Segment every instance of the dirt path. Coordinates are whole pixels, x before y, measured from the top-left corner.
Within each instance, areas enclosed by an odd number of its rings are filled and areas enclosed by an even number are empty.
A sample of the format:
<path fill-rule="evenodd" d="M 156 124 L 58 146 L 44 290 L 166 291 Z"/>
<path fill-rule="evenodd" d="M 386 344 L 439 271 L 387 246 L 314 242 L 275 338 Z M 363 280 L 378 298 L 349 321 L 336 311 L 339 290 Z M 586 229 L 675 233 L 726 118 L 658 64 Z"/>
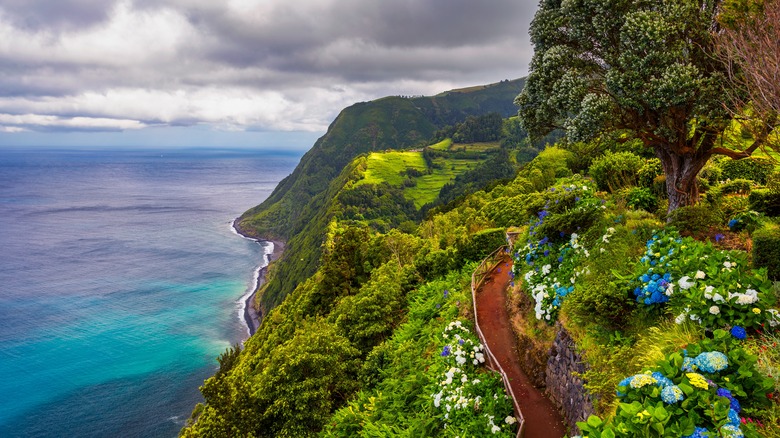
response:
<path fill-rule="evenodd" d="M 506 306 L 506 291 L 510 281 L 509 274 L 512 264 L 510 257 L 505 257 L 503 261 L 487 276 L 482 286 L 476 293 L 477 316 L 487 344 L 506 373 L 525 419 L 524 438 L 549 438 L 564 437 L 565 431 L 561 415 L 552 403 L 538 389 L 534 387 L 519 365 L 519 357 Z"/>

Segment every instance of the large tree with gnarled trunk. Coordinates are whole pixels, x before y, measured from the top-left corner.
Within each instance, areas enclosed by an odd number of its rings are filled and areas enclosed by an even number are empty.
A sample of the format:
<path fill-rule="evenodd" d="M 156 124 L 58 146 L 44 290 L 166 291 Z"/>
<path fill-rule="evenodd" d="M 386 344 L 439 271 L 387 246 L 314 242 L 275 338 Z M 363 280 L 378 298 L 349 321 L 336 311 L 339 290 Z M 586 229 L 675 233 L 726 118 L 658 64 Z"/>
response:
<path fill-rule="evenodd" d="M 584 141 L 609 132 L 621 132 L 626 139 L 638 138 L 661 160 L 665 174 L 670 211 L 682 206 L 694 204 L 698 199 L 697 175 L 712 155 L 721 154 L 737 159 L 747 157 L 761 144 L 761 138 L 745 150 L 735 150 L 723 146 L 722 134 L 732 121 L 732 114 L 724 104 L 724 97 L 729 86 L 726 65 L 714 56 L 714 35 L 718 30 L 717 16 L 720 2 L 716 0 L 542 0 L 530 31 L 535 50 L 525 88 L 516 100 L 523 125 L 530 133 L 540 135 L 555 129 L 564 129 L 571 140 Z"/>

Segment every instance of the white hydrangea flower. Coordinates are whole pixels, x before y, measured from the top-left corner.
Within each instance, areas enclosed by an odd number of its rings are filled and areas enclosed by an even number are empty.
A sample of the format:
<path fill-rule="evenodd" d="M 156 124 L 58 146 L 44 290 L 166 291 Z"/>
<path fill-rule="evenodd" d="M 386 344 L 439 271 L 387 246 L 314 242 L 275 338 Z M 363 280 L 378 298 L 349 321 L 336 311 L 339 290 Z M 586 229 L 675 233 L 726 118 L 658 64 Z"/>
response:
<path fill-rule="evenodd" d="M 703 279 L 707 276 L 706 275 L 703 271 L 699 270 L 698 270 L 695 275 L 695 279 Z"/>
<path fill-rule="evenodd" d="M 720 312 L 720 310 L 718 306 L 714 305 L 709 308 L 709 313 L 713 315 L 718 315 Z"/>
<path fill-rule="evenodd" d="M 721 303 L 725 302 L 725 300 L 721 294 L 717 293 L 713 296 L 712 295 L 712 299 L 714 302 Z"/>
<path fill-rule="evenodd" d="M 689 289 L 694 286 L 696 285 L 695 281 L 690 281 L 690 277 L 688 276 L 684 276 L 678 280 L 678 284 L 681 289 L 685 290 Z"/>
<path fill-rule="evenodd" d="M 686 313 L 682 313 L 675 318 L 675 323 L 677 324 L 681 324 L 687 319 L 687 315 Z"/>
<path fill-rule="evenodd" d="M 513 416 L 507 416 L 504 421 L 505 421 L 505 423 L 510 425 L 516 423 L 517 421 L 515 417 Z"/>

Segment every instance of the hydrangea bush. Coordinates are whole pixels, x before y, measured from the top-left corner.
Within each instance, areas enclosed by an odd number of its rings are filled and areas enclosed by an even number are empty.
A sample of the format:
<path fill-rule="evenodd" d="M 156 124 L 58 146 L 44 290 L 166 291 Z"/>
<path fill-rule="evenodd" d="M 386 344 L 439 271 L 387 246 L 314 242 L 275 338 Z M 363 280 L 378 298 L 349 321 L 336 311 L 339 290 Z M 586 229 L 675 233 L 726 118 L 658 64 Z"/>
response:
<path fill-rule="evenodd" d="M 776 326 L 779 322 L 776 311 L 770 308 L 774 300 L 771 290 L 772 285 L 763 269 L 751 270 L 744 252 L 718 250 L 710 242 L 702 243 L 689 238 L 681 238 L 675 230 L 665 230 L 655 234 L 646 244 L 646 251 L 639 261 L 633 292 L 638 303 L 649 306 L 668 303 L 676 317 L 676 322 L 681 323 L 688 319 L 699 322 L 703 327 L 710 329 L 738 326 L 749 329 L 756 329 L 765 324 Z"/>
<path fill-rule="evenodd" d="M 505 394 L 502 381 L 498 375 L 484 369 L 485 357 L 484 347 L 478 340 L 470 328 L 461 320 L 455 320 L 448 324 L 441 335 L 442 345 L 439 355 L 440 359 L 431 371 L 440 377 L 430 392 L 437 418 L 452 436 L 486 436 L 509 437 L 514 436 L 516 420 L 512 413 L 513 409 L 512 402 Z"/>
<path fill-rule="evenodd" d="M 582 261 L 590 256 L 590 252 L 580 241 L 579 233 L 591 225 L 601 216 L 604 208 L 603 201 L 595 196 L 595 192 L 591 182 L 583 179 L 576 179 L 555 187 L 548 188 L 546 205 L 530 223 L 524 239 L 519 239 L 515 246 L 513 273 L 516 277 L 523 277 L 525 289 L 534 300 L 536 318 L 552 324 L 556 320 L 558 312 L 567 295 L 574 291 L 577 278 L 589 271 Z M 605 243 L 614 231 L 612 228 L 604 237 Z"/>
<path fill-rule="evenodd" d="M 681 351 L 670 354 L 660 363 L 658 369 L 627 377 L 617 385 L 617 394 L 621 402 L 614 418 L 607 422 L 596 416 L 591 416 L 587 421 L 578 424 L 584 436 L 597 437 L 627 437 L 644 436 L 675 437 L 760 437 L 756 422 L 744 415 L 746 411 L 768 405 L 767 393 L 772 387 L 772 382 L 759 374 L 756 369 L 756 357 L 746 353 L 739 343 L 739 337 L 723 330 L 716 330 L 712 339 L 706 339 Z"/>

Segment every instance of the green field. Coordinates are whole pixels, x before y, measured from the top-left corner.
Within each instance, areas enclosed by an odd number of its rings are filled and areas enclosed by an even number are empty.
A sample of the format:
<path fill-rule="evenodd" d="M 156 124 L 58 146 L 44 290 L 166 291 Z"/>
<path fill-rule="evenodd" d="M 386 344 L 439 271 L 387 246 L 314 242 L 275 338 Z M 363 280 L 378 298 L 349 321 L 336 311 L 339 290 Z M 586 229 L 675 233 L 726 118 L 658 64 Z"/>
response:
<path fill-rule="evenodd" d="M 437 167 L 429 174 L 421 151 L 390 151 L 388 152 L 372 152 L 367 159 L 367 167 L 363 178 L 355 185 L 388 183 L 392 186 L 401 187 L 406 179 L 412 179 L 416 185 L 405 188 L 403 192 L 405 197 L 413 202 L 418 209 L 436 199 L 442 187 L 459 175 L 475 167 L 480 161 L 471 159 L 439 158 L 433 159 Z M 411 177 L 404 173 L 408 169 L 413 168 L 423 173 L 423 176 Z M 446 140 L 434 146 L 439 146 L 450 141 Z"/>
<path fill-rule="evenodd" d="M 367 161 L 367 167 L 364 178 L 356 185 L 369 184 L 378 184 L 382 182 L 386 182 L 393 186 L 400 186 L 407 177 L 401 173 L 410 168 L 414 168 L 422 172 L 426 172 L 426 165 L 421 152 L 407 151 L 392 151 L 390 152 L 374 152 L 369 155 Z"/>

